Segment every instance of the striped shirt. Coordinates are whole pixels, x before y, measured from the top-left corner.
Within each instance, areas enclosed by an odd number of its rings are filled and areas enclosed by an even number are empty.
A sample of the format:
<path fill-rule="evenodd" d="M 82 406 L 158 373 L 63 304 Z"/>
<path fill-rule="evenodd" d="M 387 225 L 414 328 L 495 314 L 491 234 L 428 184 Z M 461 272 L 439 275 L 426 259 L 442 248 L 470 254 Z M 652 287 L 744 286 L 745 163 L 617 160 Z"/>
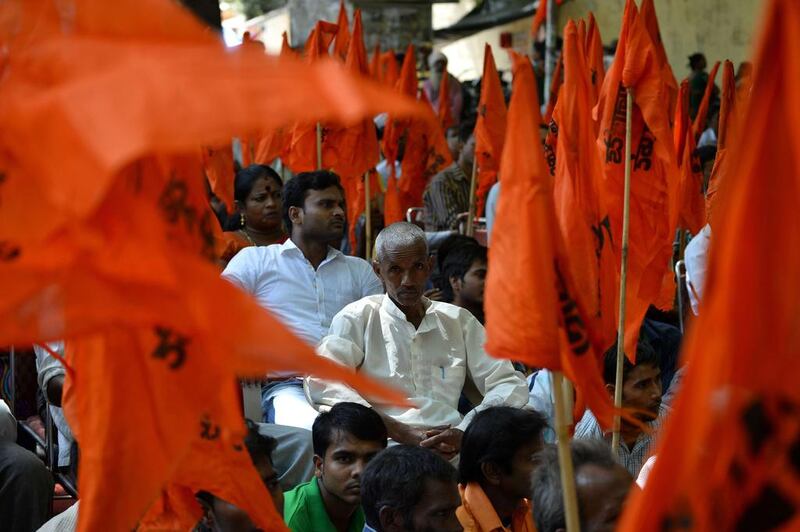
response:
<path fill-rule="evenodd" d="M 424 191 L 423 198 L 425 210 L 424 222 L 426 231 L 442 231 L 455 228 L 458 215 L 469 210 L 469 199 L 470 181 L 457 163 L 453 163 L 433 177 Z"/>
<path fill-rule="evenodd" d="M 642 432 L 630 450 L 620 437 L 619 450 L 617 456 L 621 464 L 630 472 L 634 479 L 638 477 L 640 470 L 655 448 L 656 439 L 670 409 L 662 403 L 660 407 L 658 418 L 646 424 L 651 428 L 652 432 L 648 433 Z M 603 440 L 610 444 L 612 435 L 604 432 L 591 412 L 587 410 L 580 422 L 576 425 L 574 439 L 592 439 Z"/>

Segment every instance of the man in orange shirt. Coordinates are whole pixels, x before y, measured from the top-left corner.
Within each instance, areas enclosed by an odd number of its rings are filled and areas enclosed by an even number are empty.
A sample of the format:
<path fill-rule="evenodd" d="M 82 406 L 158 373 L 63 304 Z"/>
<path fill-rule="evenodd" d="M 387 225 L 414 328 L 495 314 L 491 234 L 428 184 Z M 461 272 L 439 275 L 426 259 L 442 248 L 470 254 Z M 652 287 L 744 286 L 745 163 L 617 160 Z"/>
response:
<path fill-rule="evenodd" d="M 531 492 L 531 479 L 535 464 L 534 456 L 543 446 L 542 434 L 547 425 L 544 417 L 535 411 L 500 406 L 487 409 L 477 414 L 463 436 L 459 468 L 459 489 L 463 503 L 456 514 L 465 532 L 535 532 L 531 509 L 527 498 Z"/>

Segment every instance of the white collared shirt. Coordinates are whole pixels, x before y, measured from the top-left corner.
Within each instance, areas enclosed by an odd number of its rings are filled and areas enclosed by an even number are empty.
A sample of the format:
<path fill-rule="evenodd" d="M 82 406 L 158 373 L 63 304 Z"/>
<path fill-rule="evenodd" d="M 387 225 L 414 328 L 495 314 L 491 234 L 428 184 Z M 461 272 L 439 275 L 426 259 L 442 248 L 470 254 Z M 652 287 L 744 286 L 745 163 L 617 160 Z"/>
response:
<path fill-rule="evenodd" d="M 514 370 L 510 361 L 491 358 L 484 350 L 485 330 L 475 317 L 465 309 L 449 304 L 422 299 L 427 311 L 417 330 L 387 295 L 374 295 L 350 304 L 334 317 L 329 334 L 318 347 L 319 354 L 401 391 L 415 407 L 375 407 L 404 424 L 425 427 L 452 425 L 464 431 L 476 412 L 491 406 L 502 405 L 522 407 L 527 403 L 528 390 L 523 376 Z M 307 392 L 315 406 L 329 407 L 344 400 L 369 405 L 367 401 L 346 385 L 308 377 L 306 381 Z M 484 398 L 480 405 L 463 418 L 457 409 L 459 398 L 468 375 Z"/>
<path fill-rule="evenodd" d="M 365 296 L 383 293 L 382 284 L 368 263 L 357 257 L 348 256 L 329 246 L 327 256 L 316 270 L 290 238 L 283 244 L 246 247 L 233 257 L 221 275 L 257 299 L 259 304 L 267 309 L 302 339 L 314 346 L 327 334 L 332 318 L 348 304 Z"/>

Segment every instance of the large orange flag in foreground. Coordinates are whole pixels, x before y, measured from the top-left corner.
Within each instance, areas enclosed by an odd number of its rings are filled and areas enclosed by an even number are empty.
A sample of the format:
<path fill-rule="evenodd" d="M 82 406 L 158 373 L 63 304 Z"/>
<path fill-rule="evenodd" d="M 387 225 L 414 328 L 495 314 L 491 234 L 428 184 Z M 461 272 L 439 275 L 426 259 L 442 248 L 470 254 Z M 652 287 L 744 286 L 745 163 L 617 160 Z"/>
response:
<path fill-rule="evenodd" d="M 553 119 L 558 131 L 554 186 L 555 210 L 565 247 L 577 297 L 583 303 L 589 323 L 589 332 L 596 353 L 602 355 L 613 344 L 616 337 L 615 304 L 617 300 L 616 263 L 612 247 L 610 221 L 604 199 L 602 167 L 596 147 L 591 110 L 593 103 L 591 76 L 583 44 L 579 38 L 574 22 L 569 21 L 564 31 L 564 82 Z"/>
<path fill-rule="evenodd" d="M 506 127 L 506 106 L 503 92 L 490 45 L 486 42 L 484 53 L 484 63 L 480 99 L 478 105 L 478 116 L 474 131 L 475 143 L 475 161 L 477 165 L 477 216 L 482 213 L 486 197 L 491 187 L 497 180 Z"/>
<path fill-rule="evenodd" d="M 717 152 L 708 185 L 706 197 L 706 210 L 707 220 L 711 223 L 719 204 L 718 193 L 721 181 L 731 172 L 730 166 L 731 162 L 728 147 L 731 136 L 731 130 L 734 123 L 734 114 L 738 105 L 733 64 L 730 60 L 726 60 L 723 67 L 722 92 L 720 105 L 717 146 Z"/>
<path fill-rule="evenodd" d="M 657 51 L 633 1 L 627 0 L 615 59 L 605 79 L 598 103 L 601 122 L 598 142 L 604 167 L 605 186 L 615 253 L 621 257 L 622 230 L 626 105 L 626 86 L 634 90 L 634 101 L 632 123 L 632 161 L 630 201 L 630 228 L 625 326 L 625 351 L 628 356 L 635 356 L 635 347 L 641 322 L 649 305 L 668 306 L 670 302 L 659 302 L 665 280 L 670 280 L 672 244 L 678 216 L 678 176 L 668 106 L 670 91 L 657 60 Z"/>
<path fill-rule="evenodd" d="M 292 60 L 278 60 L 247 49 L 227 50 L 217 37 L 176 4 L 160 0 L 118 0 L 111 8 L 101 0 L 82 0 L 68 13 L 47 1 L 17 0 L 0 4 L 0 19 L 14 22 L 15 34 L 0 34 L 6 62 L 0 84 L 0 175 L 0 241 L 6 251 L 0 262 L 0 346 L 66 339 L 68 373 L 65 409 L 82 448 L 80 530 L 131 530 L 168 483 L 189 483 L 184 473 L 199 464 L 185 462 L 194 443 L 213 433 L 234 444 L 244 432 L 234 386 L 236 376 L 259 376 L 270 370 L 301 370 L 311 367 L 333 379 L 353 380 L 354 376 L 317 359 L 312 350 L 245 295 L 220 278 L 213 260 L 213 214 L 207 209 L 199 145 L 218 145 L 238 133 L 253 134 L 262 127 L 279 127 L 294 119 L 339 121 L 350 124 L 381 111 L 415 114 L 419 106 L 347 75 L 335 64 L 304 65 Z M 224 467 L 207 470 L 204 483 L 219 496 L 247 510 L 258 526 L 272 531 L 283 526 L 267 502 L 252 503 L 259 492 L 252 474 L 231 456 L 224 457 Z M 310 94 L 316 94 L 321 79 L 338 90 L 317 96 L 313 110 L 306 105 Z M 58 168 L 41 159 L 42 149 L 60 161 Z M 234 483 L 216 477 L 224 469 Z M 366 382 L 352 383 L 385 394 Z M 29 124 L 42 124 L 33 137 Z M 216 105 L 219 112 L 207 113 L 209 105 Z"/>
<path fill-rule="evenodd" d="M 692 123 L 689 114 L 689 80 L 684 80 L 680 86 L 674 125 L 674 137 L 676 152 L 676 158 L 679 164 L 680 176 L 679 205 L 679 227 L 687 230 L 696 235 L 706 222 L 705 205 L 705 200 L 703 192 L 703 174 L 702 167 L 696 153 L 696 146 Z"/>
<path fill-rule="evenodd" d="M 532 66 L 527 58 L 514 54 L 514 84 L 508 116 L 506 143 L 502 157 L 501 172 L 503 180 L 497 211 L 496 227 L 489 253 L 490 270 L 486 288 L 487 351 L 497 357 L 518 360 L 532 366 L 565 371 L 602 425 L 607 428 L 612 421 L 613 407 L 604 386 L 588 329 L 590 322 L 574 288 L 569 261 L 565 254 L 554 211 L 552 183 L 540 146 L 537 116 L 538 101 Z"/>
<path fill-rule="evenodd" d="M 707 84 L 693 124 L 693 132 L 696 138 L 700 136 L 707 126 L 707 121 L 711 98 L 715 88 L 715 79 L 721 63 L 717 61 L 712 68 L 709 74 Z"/>
<path fill-rule="evenodd" d="M 798 530 L 800 526 L 800 387 L 800 343 L 796 297 L 800 290 L 800 217 L 800 102 L 796 99 L 800 77 L 800 4 L 792 0 L 765 1 L 767 12 L 755 63 L 758 67 L 753 85 L 753 104 L 744 113 L 745 130 L 732 141 L 731 177 L 721 184 L 726 190 L 725 223 L 714 229 L 705 297 L 701 313 L 690 334 L 685 353 L 688 371 L 658 448 L 657 459 L 644 491 L 630 501 L 620 527 L 623 531 L 660 530 Z"/>

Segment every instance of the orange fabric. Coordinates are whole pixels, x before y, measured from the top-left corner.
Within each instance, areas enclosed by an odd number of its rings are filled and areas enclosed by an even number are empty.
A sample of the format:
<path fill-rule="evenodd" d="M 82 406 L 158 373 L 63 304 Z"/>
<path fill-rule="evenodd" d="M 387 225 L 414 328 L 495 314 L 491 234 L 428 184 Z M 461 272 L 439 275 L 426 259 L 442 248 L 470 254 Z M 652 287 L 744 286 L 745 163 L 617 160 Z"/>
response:
<path fill-rule="evenodd" d="M 590 11 L 587 32 L 587 61 L 590 69 L 592 86 L 593 102 L 597 101 L 603 82 L 605 76 L 604 53 L 602 39 L 594 15 Z M 597 122 L 595 122 L 595 128 L 597 128 Z"/>
<path fill-rule="evenodd" d="M 592 99 L 592 83 L 583 44 L 574 23 L 569 21 L 564 31 L 564 82 L 553 119 L 558 131 L 554 186 L 555 211 L 569 260 L 570 271 L 575 284 L 576 298 L 584 303 L 593 345 L 596 353 L 602 355 L 616 340 L 616 308 L 618 297 L 617 266 L 612 247 L 610 221 L 603 194 L 603 172 L 596 146 L 591 117 Z"/>
<path fill-rule="evenodd" d="M 721 63 L 717 61 L 712 68 L 709 74 L 707 84 L 693 124 L 693 133 L 697 139 L 707 127 L 707 121 L 710 102 L 715 86 L 715 80 Z"/>
<path fill-rule="evenodd" d="M 507 112 L 504 95 L 490 45 L 485 43 L 484 60 L 481 91 L 477 112 L 478 116 L 474 131 L 475 143 L 475 162 L 477 166 L 477 215 L 480 216 L 483 211 L 486 198 L 491 187 L 497 181 L 506 127 L 506 116 Z"/>
<path fill-rule="evenodd" d="M 323 56 L 327 56 L 332 42 L 334 41 L 339 32 L 338 25 L 330 22 L 319 20 L 312 29 L 306 42 L 304 48 L 304 55 L 311 60 L 315 60 Z"/>
<path fill-rule="evenodd" d="M 381 81 L 382 74 L 381 53 L 380 43 L 376 43 L 370 62 L 369 67 L 370 77 L 377 81 Z"/>
<path fill-rule="evenodd" d="M 552 117 L 553 111 L 557 102 L 560 87 L 563 82 L 563 58 L 561 54 L 559 55 L 554 72 L 549 91 L 549 98 L 545 114 L 543 118 L 543 124 L 549 124 Z"/>
<path fill-rule="evenodd" d="M 797 99 L 797 83 L 800 78 L 800 4 L 792 0 L 771 0 L 764 3 L 763 28 L 753 61 L 759 66 L 755 75 L 752 98 L 755 105 L 743 110 L 747 133 L 730 138 L 731 175 L 720 184 L 726 190 L 725 223 L 714 227 L 704 299 L 699 316 L 683 348 L 688 369 L 672 411 L 661 434 L 656 461 L 644 491 L 629 499 L 619 529 L 624 532 L 681 527 L 690 522 L 692 530 L 799 530 L 800 484 L 797 459 L 800 424 L 797 413 L 800 403 L 796 294 L 800 292 L 800 220 L 796 214 L 800 208 L 800 155 L 799 145 L 800 103 Z M 765 317 L 756 316 L 757 309 L 769 309 Z"/>
<path fill-rule="evenodd" d="M 449 86 L 449 75 L 447 72 L 446 61 L 445 66 L 444 74 L 441 80 L 438 97 L 438 115 L 437 117 L 442 131 L 445 131 L 455 123 L 452 115 L 452 111 L 449 100 L 449 95 L 450 91 Z"/>
<path fill-rule="evenodd" d="M 640 7 L 640 15 L 655 47 L 656 57 L 661 73 L 663 80 L 669 95 L 669 106 L 668 111 L 670 118 L 674 114 L 677 101 L 678 91 L 678 84 L 670 65 L 667 56 L 663 43 L 653 0 L 642 0 Z"/>
<path fill-rule="evenodd" d="M 717 153 L 709 181 L 706 199 L 707 220 L 711 223 L 713 215 L 717 209 L 718 201 L 717 193 L 722 179 L 731 171 L 728 150 L 728 143 L 735 110 L 737 97 L 733 64 L 727 59 L 723 66 L 722 89 L 717 136 Z"/>
<path fill-rule="evenodd" d="M 333 56 L 338 58 L 344 61 L 346 59 L 350 45 L 351 34 L 349 28 L 349 22 L 344 0 L 340 0 L 340 8 L 337 21 L 337 31 L 333 46 Z"/>
<path fill-rule="evenodd" d="M 290 140 L 287 128 L 276 128 L 259 137 L 255 142 L 253 157 L 253 164 L 264 164 L 269 165 L 276 159 L 285 157 L 288 149 Z M 297 54 L 292 49 L 289 43 L 287 32 L 283 32 L 282 35 L 281 57 L 296 57 Z"/>
<path fill-rule="evenodd" d="M 200 437 L 204 413 L 219 427 L 220 440 L 231 443 L 242 430 L 240 405 L 232 385 L 236 376 L 259 376 L 273 370 L 303 371 L 311 367 L 328 378 L 352 382 L 366 393 L 387 393 L 332 364 L 327 364 L 253 300 L 220 278 L 214 260 L 214 217 L 208 208 L 199 146 L 218 146 L 234 136 L 282 126 L 293 120 L 353 123 L 387 109 L 397 115 L 421 113 L 418 105 L 344 73 L 340 66 L 322 62 L 313 66 L 285 58 L 275 59 L 249 47 L 230 49 L 175 2 L 156 0 L 84 0 L 68 14 L 47 0 L 12 0 L 0 4 L 0 20 L 15 20 L 15 33 L 0 33 L 5 68 L 0 89 L 0 175 L 0 240 L 3 251 L 0 267 L 0 345 L 67 339 L 69 368 L 64 406 L 82 448 L 80 530 L 131 530 L 169 482 L 181 483 L 192 443 Z M 226 458 L 225 467 L 205 467 L 203 485 L 250 511 L 254 520 L 268 531 L 284 527 L 266 504 L 252 505 L 259 492 L 247 467 Z M 187 463 L 195 468 L 217 459 L 204 457 Z M 59 166 L 43 160 L 42 150 L 59 160 Z M 319 94 L 319 79 L 324 79 L 331 92 Z"/>
<path fill-rule="evenodd" d="M 696 235 L 706 222 L 705 205 L 703 190 L 703 173 L 700 161 L 695 152 L 695 139 L 689 114 L 689 93 L 688 80 L 684 80 L 680 86 L 678 104 L 676 108 L 675 129 L 676 158 L 679 163 L 680 173 L 680 189 L 679 196 L 680 208 L 678 226 L 687 230 Z"/>
<path fill-rule="evenodd" d="M 204 171 L 210 185 L 212 191 L 218 198 L 224 202 L 229 213 L 234 212 L 234 160 L 231 145 L 217 148 L 202 148 L 202 155 Z"/>
<path fill-rule="evenodd" d="M 459 484 L 459 488 L 462 504 L 456 511 L 456 515 L 465 532 L 536 532 L 536 528 L 533 522 L 531 507 L 528 499 L 523 499 L 519 506 L 513 511 L 511 524 L 509 528 L 504 527 L 491 502 L 481 487 L 477 482 L 471 482 L 466 485 Z"/>
<path fill-rule="evenodd" d="M 604 179 L 615 253 L 619 259 L 621 254 L 624 170 L 625 123 L 626 111 L 626 86 L 634 90 L 632 125 L 632 159 L 630 207 L 630 228 L 625 326 L 625 351 L 628 357 L 635 357 L 635 347 L 641 322 L 649 304 L 669 305 L 662 286 L 670 276 L 673 239 L 679 211 L 678 194 L 679 180 L 668 106 L 670 90 L 657 61 L 657 51 L 633 1 L 627 0 L 615 60 L 605 78 L 597 106 L 600 122 L 598 145 L 604 165 Z"/>
<path fill-rule="evenodd" d="M 400 76 L 400 73 L 398 68 L 394 49 L 390 49 L 382 54 L 381 55 L 381 81 L 385 84 L 391 87 L 395 87 Z"/>
<path fill-rule="evenodd" d="M 547 6 L 548 0 L 540 0 L 539 5 L 535 14 L 531 22 L 531 27 L 530 31 L 531 35 L 535 38 L 538 34 L 540 28 L 542 24 L 546 21 L 547 15 Z M 556 5 L 561 5 L 563 2 L 563 0 L 556 0 Z"/>
<path fill-rule="evenodd" d="M 538 100 L 532 67 L 528 58 L 513 53 L 514 84 L 508 115 L 506 140 L 500 170 L 503 180 L 489 255 L 489 267 L 485 301 L 487 341 L 486 349 L 492 356 L 520 361 L 530 366 L 561 370 L 572 380 L 601 424 L 607 428 L 613 419 L 613 406 L 605 389 L 587 328 L 591 322 L 586 318 L 583 302 L 577 300 L 568 260 L 562 243 L 554 208 L 552 184 L 540 146 L 537 117 Z"/>

